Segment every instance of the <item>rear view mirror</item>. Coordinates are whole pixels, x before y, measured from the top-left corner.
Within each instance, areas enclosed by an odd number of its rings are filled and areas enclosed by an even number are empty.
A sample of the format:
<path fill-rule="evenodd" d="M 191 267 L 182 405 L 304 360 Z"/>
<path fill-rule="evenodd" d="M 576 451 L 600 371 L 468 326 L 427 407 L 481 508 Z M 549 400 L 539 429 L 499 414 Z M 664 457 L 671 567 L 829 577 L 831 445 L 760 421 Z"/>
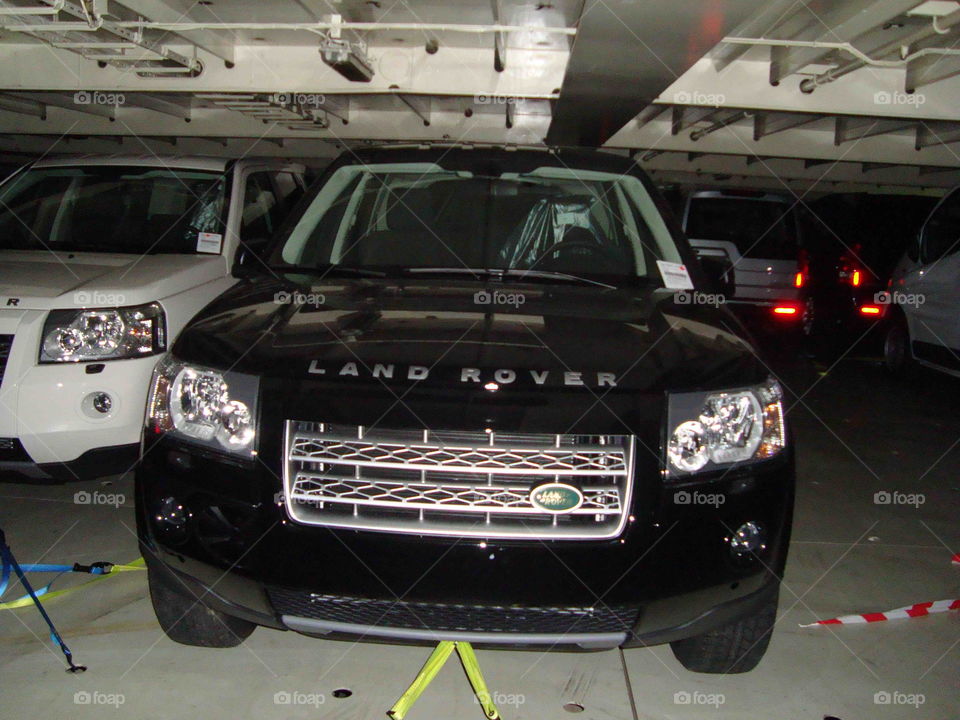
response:
<path fill-rule="evenodd" d="M 707 276 L 715 291 L 723 295 L 727 298 L 731 298 L 735 292 L 734 270 L 732 264 L 725 258 L 707 256 L 699 257 L 699 261 L 704 272 Z"/>

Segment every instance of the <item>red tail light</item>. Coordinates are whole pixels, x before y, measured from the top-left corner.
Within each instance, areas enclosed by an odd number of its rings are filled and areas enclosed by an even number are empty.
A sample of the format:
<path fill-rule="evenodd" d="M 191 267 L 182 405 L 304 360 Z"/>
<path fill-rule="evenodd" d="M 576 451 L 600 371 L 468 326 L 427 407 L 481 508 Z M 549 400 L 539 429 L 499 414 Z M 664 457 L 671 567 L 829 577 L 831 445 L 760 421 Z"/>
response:
<path fill-rule="evenodd" d="M 865 278 L 865 271 L 861 268 L 862 264 L 858 259 L 857 255 L 861 249 L 861 245 L 855 245 L 852 249 L 850 254 L 844 254 L 839 258 L 838 277 L 842 283 L 851 285 L 853 287 L 859 287 Z"/>
<path fill-rule="evenodd" d="M 809 276 L 809 257 L 807 251 L 804 249 L 800 249 L 798 256 L 798 271 L 795 275 L 794 280 L 795 287 L 802 288 L 805 284 L 806 280 Z"/>
<path fill-rule="evenodd" d="M 789 318 L 797 316 L 799 313 L 799 307 L 792 305 L 778 305 L 773 307 L 772 311 L 774 315 L 784 318 Z"/>
<path fill-rule="evenodd" d="M 882 314 L 882 310 L 879 306 L 871 305 L 864 305 L 860 307 L 860 313 L 865 315 L 872 316 L 878 316 Z"/>

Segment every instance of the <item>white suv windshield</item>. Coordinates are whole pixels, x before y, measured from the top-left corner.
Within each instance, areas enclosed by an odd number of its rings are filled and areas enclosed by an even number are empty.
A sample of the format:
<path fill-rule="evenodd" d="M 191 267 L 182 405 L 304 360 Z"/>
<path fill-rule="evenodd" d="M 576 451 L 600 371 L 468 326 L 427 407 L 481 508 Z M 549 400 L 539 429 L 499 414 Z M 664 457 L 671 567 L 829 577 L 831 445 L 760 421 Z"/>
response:
<path fill-rule="evenodd" d="M 402 270 L 446 269 L 463 271 L 474 268 L 569 273 L 613 279 L 657 277 L 656 259 L 679 262 L 679 253 L 654 203 L 638 177 L 543 166 L 530 173 L 504 173 L 494 176 L 444 169 L 434 164 L 343 166 L 329 178 L 288 237 L 280 253 L 284 265 L 305 268 L 345 267 L 383 272 L 386 276 Z"/>
<path fill-rule="evenodd" d="M 222 175 L 212 172 L 185 170 L 148 169 L 122 166 L 90 166 L 32 169 L 14 176 L 0 188 L 0 249 L 81 251 L 143 254 L 166 253 L 196 253 L 200 232 L 222 233 L 225 181 Z"/>

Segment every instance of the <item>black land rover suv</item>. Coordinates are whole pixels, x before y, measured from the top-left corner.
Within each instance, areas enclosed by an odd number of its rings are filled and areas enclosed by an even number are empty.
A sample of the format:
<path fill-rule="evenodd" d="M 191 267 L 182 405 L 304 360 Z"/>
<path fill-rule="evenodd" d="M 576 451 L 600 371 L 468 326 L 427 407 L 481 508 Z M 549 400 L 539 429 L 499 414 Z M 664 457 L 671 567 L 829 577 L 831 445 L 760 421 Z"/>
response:
<path fill-rule="evenodd" d="M 329 638 L 411 643 L 458 639 L 495 647 L 597 649 L 669 643 L 687 669 L 709 672 L 742 672 L 754 667 L 766 649 L 774 620 L 793 511 L 794 463 L 778 385 L 755 355 L 738 322 L 722 307 L 690 300 L 712 288 L 647 177 L 625 158 L 594 152 L 403 147 L 347 153 L 333 164 L 288 220 L 260 268 L 204 309 L 189 325 L 155 371 L 136 481 L 139 531 L 155 611 L 167 635 L 183 644 L 236 646 L 259 624 Z"/>

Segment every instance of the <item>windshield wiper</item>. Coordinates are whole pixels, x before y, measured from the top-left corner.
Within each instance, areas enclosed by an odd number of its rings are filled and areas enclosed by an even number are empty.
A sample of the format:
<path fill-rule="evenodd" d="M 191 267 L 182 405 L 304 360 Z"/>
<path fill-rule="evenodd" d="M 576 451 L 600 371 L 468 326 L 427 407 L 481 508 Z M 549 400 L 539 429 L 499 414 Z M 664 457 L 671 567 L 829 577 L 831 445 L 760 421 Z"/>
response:
<path fill-rule="evenodd" d="M 567 273 L 553 271 L 531 270 L 522 270 L 513 269 L 504 271 L 502 275 L 521 278 L 528 277 L 547 279 L 560 279 L 574 282 L 585 283 L 615 290 L 617 286 L 593 279 Z"/>
<path fill-rule="evenodd" d="M 273 265 L 269 269 L 284 272 L 300 272 L 309 274 L 325 276 L 328 275 L 341 275 L 346 274 L 358 277 L 375 277 L 379 278 L 388 277 L 386 272 L 366 268 L 340 265 L 330 265 L 315 267 L 292 265 Z"/>
<path fill-rule="evenodd" d="M 460 275 L 467 274 L 477 277 L 491 277 L 497 279 L 501 279 L 505 277 L 514 277 L 522 279 L 526 277 L 545 279 L 557 279 L 594 285 L 610 289 L 617 289 L 617 286 L 589 278 L 561 272 L 551 271 L 491 268 L 482 269 L 478 268 L 409 268 L 404 271 L 410 274 L 453 274 Z"/>

